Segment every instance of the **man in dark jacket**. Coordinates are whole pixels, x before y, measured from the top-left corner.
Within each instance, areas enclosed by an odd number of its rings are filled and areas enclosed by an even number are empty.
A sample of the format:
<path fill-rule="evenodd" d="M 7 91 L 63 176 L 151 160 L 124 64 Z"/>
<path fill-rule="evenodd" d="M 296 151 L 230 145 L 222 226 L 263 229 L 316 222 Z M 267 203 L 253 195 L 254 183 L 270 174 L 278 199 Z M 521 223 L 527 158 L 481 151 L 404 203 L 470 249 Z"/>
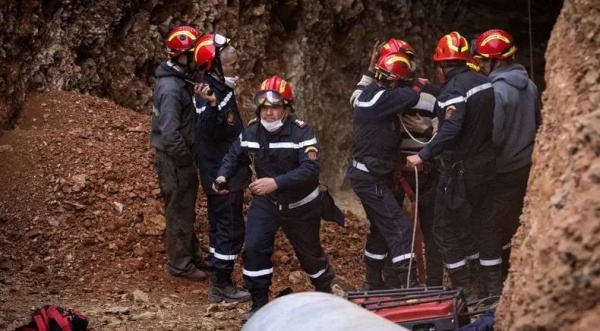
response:
<path fill-rule="evenodd" d="M 411 62 L 411 75 L 409 79 L 400 82 L 399 86 L 410 87 L 415 86 L 416 89 L 420 89 L 419 102 L 411 109 L 405 111 L 402 120 L 408 129 L 417 119 L 423 123 L 424 129 L 407 131 L 401 126 L 399 130 L 402 138 L 399 149 L 400 154 L 394 174 L 393 191 L 400 206 L 403 206 L 404 196 L 416 192 L 416 181 L 414 169 L 407 169 L 405 165 L 405 157 L 416 153 L 430 140 L 433 131 L 432 122 L 438 123 L 433 112 L 436 98 L 440 89 L 426 80 L 416 77 L 415 72 L 414 51 L 410 45 L 402 40 L 393 38 L 380 46 L 375 44 L 372 53 L 369 68 L 363 75 L 350 99 L 351 105 L 364 89 L 375 81 L 374 74 L 376 61 L 381 57 L 394 53 L 403 53 Z M 426 272 L 426 285 L 431 286 L 441 286 L 443 277 L 443 262 L 433 235 L 434 212 L 433 208 L 439 171 L 432 162 L 418 168 L 419 202 L 418 210 L 419 220 L 425 246 Z M 392 266 L 390 256 L 388 256 L 382 274 L 367 264 L 366 280 L 363 284 L 363 290 L 374 290 L 388 288 L 399 288 L 406 285 L 401 285 Z"/>
<path fill-rule="evenodd" d="M 494 29 L 485 32 L 479 36 L 475 42 L 475 56 L 480 59 L 482 71 L 487 74 L 492 82 L 495 94 L 493 141 L 496 153 L 496 178 L 492 189 L 493 209 L 492 215 L 502 227 L 502 240 L 503 278 L 508 273 L 511 241 L 518 227 L 531 166 L 535 136 L 538 128 L 541 124 L 541 116 L 538 90 L 535 84 L 529 79 L 527 71 L 522 65 L 515 62 L 514 55 L 517 49 L 511 36 L 503 30 Z"/>
<path fill-rule="evenodd" d="M 185 81 L 194 68 L 193 57 L 193 44 L 200 35 L 198 30 L 188 26 L 181 26 L 170 32 L 167 38 L 166 46 L 170 59 L 159 66 L 156 71 L 157 82 L 154 91 L 151 139 L 151 144 L 156 150 L 156 168 L 161 190 L 165 203 L 167 254 L 167 272 L 172 275 L 186 278 L 195 281 L 203 280 L 208 275 L 198 268 L 204 261 L 198 254 L 199 244 L 193 226 L 196 217 L 195 208 L 198 186 L 198 179 L 194 161 L 194 136 L 195 110 L 192 99 L 193 86 Z"/>
<path fill-rule="evenodd" d="M 245 224 L 243 217 L 243 208 L 244 190 L 249 180 L 249 172 L 248 163 L 241 162 L 229 180 L 226 194 L 219 194 L 213 190 L 212 186 L 223 158 L 229 150 L 233 142 L 237 140 L 243 128 L 243 124 L 237 105 L 234 90 L 235 78 L 238 68 L 236 49 L 229 43 L 229 39 L 219 34 L 207 34 L 199 39 L 195 52 L 195 61 L 199 69 L 206 69 L 200 94 L 194 99 L 197 113 L 196 130 L 196 142 L 197 162 L 203 190 L 207 197 L 207 205 L 210 228 L 211 275 L 209 289 L 209 299 L 214 302 L 224 301 L 231 302 L 243 302 L 250 299 L 250 294 L 237 288 L 233 282 L 232 275 L 235 261 L 243 245 Z"/>
<path fill-rule="evenodd" d="M 405 286 L 413 286 L 417 285 L 416 274 L 416 263 L 412 249 L 412 228 L 393 192 L 392 174 L 396 165 L 400 143 L 400 125 L 398 116 L 415 106 L 419 99 L 419 93 L 410 88 L 410 84 L 405 84 L 411 75 L 411 62 L 403 53 L 391 53 L 380 58 L 375 67 L 374 81 L 365 87 L 353 93 L 354 120 L 353 129 L 353 160 L 346 175 L 354 191 L 361 201 L 370 223 L 370 232 L 367 238 L 364 256 L 367 271 L 364 289 L 377 289 L 382 287 L 382 273 L 388 253 L 390 254 L 396 282 Z M 402 84 L 409 86 L 398 87 Z"/>
<path fill-rule="evenodd" d="M 252 309 L 241 318 L 245 321 L 255 312 L 268 303 L 273 267 L 271 260 L 273 254 L 276 231 L 281 227 L 290 242 L 303 270 L 307 273 L 315 289 L 322 292 L 331 292 L 331 283 L 334 277 L 334 272 L 320 244 L 321 197 L 319 187 L 320 159 L 317 140 L 311 127 L 299 119 L 291 119 L 292 94 L 290 86 L 286 81 L 277 76 L 272 76 L 262 83 L 255 97 L 258 119 L 253 120 L 233 144 L 218 173 L 217 183 L 224 183 L 235 174 L 240 163 L 251 160 L 257 179 L 248 185 L 254 196 L 248 214 L 246 233 L 246 245 L 243 255 L 244 263 L 243 276 L 252 298 Z"/>
<path fill-rule="evenodd" d="M 489 203 L 488 187 L 495 174 L 495 160 L 492 142 L 494 95 L 491 83 L 487 77 L 469 70 L 466 64 L 470 58 L 469 45 L 465 38 L 455 31 L 440 39 L 434 54 L 434 60 L 438 66 L 437 70 L 438 78 L 443 85 L 435 107 L 440 123 L 436 137 L 416 155 L 409 156 L 407 160 L 410 166 L 418 165 L 439 155 L 441 170 L 435 207 L 436 219 L 434 232 L 443 255 L 446 268 L 455 287 L 462 288 L 468 301 L 477 299 L 476 288 L 469 276 L 467 257 L 471 254 L 462 239 L 470 232 L 470 238 L 476 239 L 483 279 L 488 292 L 494 292 L 498 285 L 491 272 L 501 264 L 498 227 L 485 217 L 486 210 Z"/>

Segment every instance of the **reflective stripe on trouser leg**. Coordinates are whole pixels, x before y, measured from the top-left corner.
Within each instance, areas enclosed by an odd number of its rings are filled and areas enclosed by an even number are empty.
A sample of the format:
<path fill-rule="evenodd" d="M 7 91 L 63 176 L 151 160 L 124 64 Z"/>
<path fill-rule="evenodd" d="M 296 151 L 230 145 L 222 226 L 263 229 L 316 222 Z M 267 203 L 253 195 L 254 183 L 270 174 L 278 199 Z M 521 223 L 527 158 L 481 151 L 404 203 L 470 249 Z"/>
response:
<path fill-rule="evenodd" d="M 257 195 L 253 200 L 248 213 L 248 219 L 246 229 L 246 243 L 245 248 L 242 254 L 244 265 L 243 276 L 246 286 L 249 291 L 264 291 L 270 289 L 273 267 L 271 262 L 274 246 L 275 234 L 279 227 L 278 222 L 278 215 L 274 209 L 274 205 L 265 198 Z"/>
<path fill-rule="evenodd" d="M 402 210 L 395 198 L 394 194 L 388 186 L 382 185 L 377 185 L 375 178 L 369 179 L 357 179 L 349 176 L 350 182 L 354 191 L 360 199 L 366 212 L 368 218 L 372 224 L 371 229 L 375 226 L 388 249 L 389 253 L 393 257 L 400 257 L 411 252 L 412 229 L 408 219 L 403 215 Z M 371 235 L 368 236 L 367 251 L 381 254 L 381 252 L 375 251 L 369 246 L 373 240 L 370 240 Z"/>
<path fill-rule="evenodd" d="M 211 222 L 211 234 L 214 239 L 214 249 L 212 257 L 212 267 L 227 272 L 232 272 L 235 259 L 239 253 L 243 244 L 245 224 L 243 218 L 243 191 L 235 191 L 225 195 L 208 195 L 207 200 L 210 217 L 214 218 Z"/>
<path fill-rule="evenodd" d="M 282 218 L 281 227 L 293 248 L 296 255 L 303 269 L 309 276 L 312 283 L 317 287 L 324 285 L 328 285 L 334 279 L 334 273 L 322 248 L 320 241 L 320 201 L 316 200 L 310 202 L 305 205 L 289 210 L 281 211 Z"/>

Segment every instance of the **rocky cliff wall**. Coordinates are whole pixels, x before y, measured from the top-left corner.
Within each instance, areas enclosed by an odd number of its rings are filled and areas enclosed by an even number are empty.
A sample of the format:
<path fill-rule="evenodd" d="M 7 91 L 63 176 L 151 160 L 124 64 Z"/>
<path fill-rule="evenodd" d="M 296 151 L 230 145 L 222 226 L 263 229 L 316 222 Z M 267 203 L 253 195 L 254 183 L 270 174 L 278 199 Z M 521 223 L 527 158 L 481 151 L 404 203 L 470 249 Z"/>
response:
<path fill-rule="evenodd" d="M 513 241 L 513 255 L 511 259 L 511 269 L 499 310 L 499 329 L 504 330 L 595 330 L 600 322 L 600 107 L 600 33 L 600 2 L 592 0 L 573 0 L 566 3 L 552 33 L 548 46 L 546 74 L 547 88 L 544 94 L 544 124 L 538 135 L 524 213 L 521 219 L 522 225 Z M 567 54 L 564 50 L 578 50 Z"/>
<path fill-rule="evenodd" d="M 0 31 L 0 126 L 11 127 L 17 122 L 19 108 L 29 91 L 68 90 L 92 94 L 111 99 L 121 105 L 140 112 L 149 112 L 154 80 L 153 72 L 164 56 L 162 41 L 172 27 L 182 24 L 193 24 L 203 30 L 224 32 L 231 36 L 241 52 L 242 78 L 238 95 L 248 120 L 253 112 L 250 102 L 253 90 L 266 75 L 280 74 L 292 82 L 297 99 L 299 116 L 316 126 L 322 143 L 324 180 L 333 188 L 341 185 L 344 171 L 349 159 L 351 116 L 348 100 L 354 86 L 368 62 L 369 51 L 374 40 L 384 40 L 393 36 L 405 39 L 416 49 L 420 64 L 420 73 L 432 79 L 431 55 L 439 37 L 453 28 L 472 38 L 485 29 L 497 27 L 512 31 L 521 49 L 520 56 L 525 64 L 529 64 L 528 50 L 527 7 L 525 2 L 504 1 L 491 5 L 472 0 L 458 2 L 449 0 L 391 1 L 332 0 L 328 1 L 290 0 L 267 1 L 253 0 L 168 1 L 114 0 L 0 0 L 0 17 L 3 27 Z M 542 54 L 548 34 L 563 1 L 533 0 L 535 41 L 534 67 L 544 66 Z"/>

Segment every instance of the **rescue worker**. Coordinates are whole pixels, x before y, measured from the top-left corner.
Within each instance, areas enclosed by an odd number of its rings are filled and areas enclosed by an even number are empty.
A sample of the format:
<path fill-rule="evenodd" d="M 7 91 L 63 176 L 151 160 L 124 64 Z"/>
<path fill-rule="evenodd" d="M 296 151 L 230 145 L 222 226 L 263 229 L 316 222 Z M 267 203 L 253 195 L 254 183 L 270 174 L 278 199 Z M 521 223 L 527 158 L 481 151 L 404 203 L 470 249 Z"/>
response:
<path fill-rule="evenodd" d="M 166 233 L 167 271 L 170 275 L 177 276 L 196 281 L 204 280 L 207 276 L 205 272 L 197 268 L 204 266 L 204 261 L 198 253 L 199 245 L 193 226 L 196 217 L 195 208 L 198 186 L 198 179 L 194 159 L 194 129 L 196 112 L 193 103 L 193 86 L 186 81 L 196 68 L 193 59 L 194 43 L 200 36 L 200 31 L 188 26 L 181 26 L 174 29 L 167 35 L 166 50 L 170 59 L 162 63 L 156 70 L 156 85 L 154 91 L 151 138 L 151 144 L 156 150 L 155 164 L 162 196 L 165 203 Z"/>
<path fill-rule="evenodd" d="M 441 170 L 435 206 L 436 220 L 434 231 L 439 246 L 442 251 L 446 268 L 455 287 L 462 288 L 468 301 L 476 300 L 477 296 L 477 286 L 469 277 L 467 256 L 471 253 L 461 239 L 466 236 L 477 241 L 483 283 L 490 293 L 495 285 L 490 273 L 501 264 L 498 228 L 484 213 L 489 213 L 488 189 L 495 172 L 495 160 L 492 141 L 494 94 L 491 83 L 487 77 L 472 71 L 466 65 L 470 58 L 469 45 L 465 38 L 455 31 L 440 38 L 433 57 L 436 64 L 438 78 L 443 85 L 437 100 L 436 109 L 440 123 L 437 134 L 420 152 L 407 158 L 409 166 L 419 165 L 439 155 Z"/>
<path fill-rule="evenodd" d="M 241 163 L 251 160 L 257 179 L 248 185 L 254 196 L 248 213 L 245 249 L 243 253 L 244 268 L 243 275 L 247 289 L 251 292 L 252 306 L 250 312 L 241 318 L 245 321 L 268 302 L 273 269 L 271 258 L 273 254 L 275 235 L 278 229 L 282 228 L 284 233 L 289 240 L 303 269 L 309 276 L 312 283 L 317 291 L 331 292 L 331 283 L 334 277 L 334 272 L 321 246 L 319 234 L 320 228 L 321 204 L 319 184 L 320 159 L 317 140 L 311 126 L 298 119 L 291 120 L 290 116 L 293 100 L 291 85 L 276 75 L 262 82 L 254 100 L 259 118 L 253 120 L 233 144 L 218 173 L 215 186 L 221 186 L 230 180 Z"/>
<path fill-rule="evenodd" d="M 402 118 L 404 125 L 409 129 L 410 133 L 401 126 L 400 131 L 401 136 L 400 155 L 394 175 L 394 180 L 397 188 L 393 191 L 400 206 L 403 205 L 405 194 L 404 190 L 409 189 L 412 193 L 416 192 L 416 186 L 414 169 L 408 169 L 405 165 L 406 156 L 418 152 L 426 142 L 430 140 L 433 133 L 432 123 L 437 121 L 433 113 L 435 99 L 439 92 L 439 87 L 424 79 L 416 77 L 415 72 L 414 49 L 406 42 L 399 39 L 392 38 L 379 47 L 376 42 L 372 53 L 369 69 L 363 76 L 351 98 L 351 103 L 370 84 L 374 81 L 373 75 L 376 59 L 394 53 L 403 53 L 411 62 L 411 75 L 409 79 L 399 82 L 400 86 L 411 86 L 418 84 L 421 89 L 418 103 L 413 109 L 405 112 Z M 434 217 L 433 208 L 438 176 L 439 172 L 433 162 L 424 167 L 419 167 L 419 201 L 418 212 L 425 245 L 426 273 L 426 285 L 431 286 L 441 286 L 443 278 L 443 262 L 433 236 L 433 227 Z M 366 290 L 401 287 L 392 266 L 389 254 L 383 272 L 383 284 L 380 276 L 375 271 L 367 272 L 367 279 L 362 288 Z M 400 183 L 405 181 L 408 187 L 404 187 Z M 416 124 L 424 126 L 423 131 Z M 416 126 L 411 130 L 412 125 Z"/>
<path fill-rule="evenodd" d="M 493 216 L 502 227 L 502 240 L 503 280 L 508 273 L 511 241 L 518 227 L 531 166 L 535 135 L 542 120 L 537 86 L 529 78 L 526 69 L 514 59 L 517 49 L 511 36 L 505 30 L 493 29 L 482 33 L 475 41 L 475 57 L 480 60 L 482 71 L 487 74 L 493 85 L 495 96 L 493 140 L 496 153 L 496 178 L 493 185 L 492 192 L 494 210 Z"/>
<path fill-rule="evenodd" d="M 391 255 L 392 266 L 396 274 L 396 279 L 405 286 L 413 286 L 417 284 L 416 275 L 416 263 L 411 249 L 412 237 L 412 228 L 393 192 L 392 174 L 396 164 L 400 142 L 400 124 L 398 116 L 409 110 L 416 105 L 419 99 L 419 87 L 414 91 L 407 82 L 411 76 L 411 62 L 403 53 L 391 53 L 379 58 L 374 68 L 374 81 L 355 94 L 353 104 L 354 110 L 353 133 L 353 160 L 346 175 L 354 191 L 360 199 L 370 223 L 364 255 L 366 270 L 366 279 L 363 289 L 377 289 L 383 286 L 381 275 L 387 255 Z M 368 77 L 363 76 L 362 83 L 366 83 Z M 400 88 L 400 84 L 407 85 Z"/>
<path fill-rule="evenodd" d="M 243 215 L 244 190 L 249 181 L 249 172 L 248 163 L 241 163 L 228 181 L 228 193 L 220 195 L 211 188 L 224 156 L 243 129 L 243 123 L 238 109 L 234 90 L 238 66 L 236 49 L 231 45 L 229 39 L 220 34 L 206 34 L 198 40 L 194 55 L 195 62 L 199 69 L 205 70 L 199 92 L 194 100 L 197 114 L 196 129 L 196 147 L 197 163 L 202 187 L 207 199 L 207 205 L 210 228 L 209 243 L 211 273 L 208 293 L 210 301 L 244 302 L 250 300 L 250 294 L 237 288 L 232 279 L 235 261 L 243 246 L 245 225 Z"/>

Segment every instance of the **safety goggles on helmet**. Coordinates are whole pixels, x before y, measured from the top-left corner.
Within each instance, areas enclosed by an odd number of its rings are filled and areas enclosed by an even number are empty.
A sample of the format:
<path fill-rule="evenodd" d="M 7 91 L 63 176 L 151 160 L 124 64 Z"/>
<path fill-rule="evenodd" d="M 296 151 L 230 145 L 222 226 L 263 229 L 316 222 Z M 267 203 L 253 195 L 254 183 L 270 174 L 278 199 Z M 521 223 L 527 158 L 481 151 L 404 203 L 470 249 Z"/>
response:
<path fill-rule="evenodd" d="M 225 46 L 229 44 L 230 40 L 230 39 L 226 37 L 226 36 L 219 33 L 215 33 L 213 39 L 214 45 L 218 48 L 224 47 Z"/>
<path fill-rule="evenodd" d="M 280 106 L 286 104 L 285 100 L 281 94 L 275 91 L 270 90 L 261 91 L 257 92 L 254 98 L 254 102 L 257 107 L 266 106 Z"/>

